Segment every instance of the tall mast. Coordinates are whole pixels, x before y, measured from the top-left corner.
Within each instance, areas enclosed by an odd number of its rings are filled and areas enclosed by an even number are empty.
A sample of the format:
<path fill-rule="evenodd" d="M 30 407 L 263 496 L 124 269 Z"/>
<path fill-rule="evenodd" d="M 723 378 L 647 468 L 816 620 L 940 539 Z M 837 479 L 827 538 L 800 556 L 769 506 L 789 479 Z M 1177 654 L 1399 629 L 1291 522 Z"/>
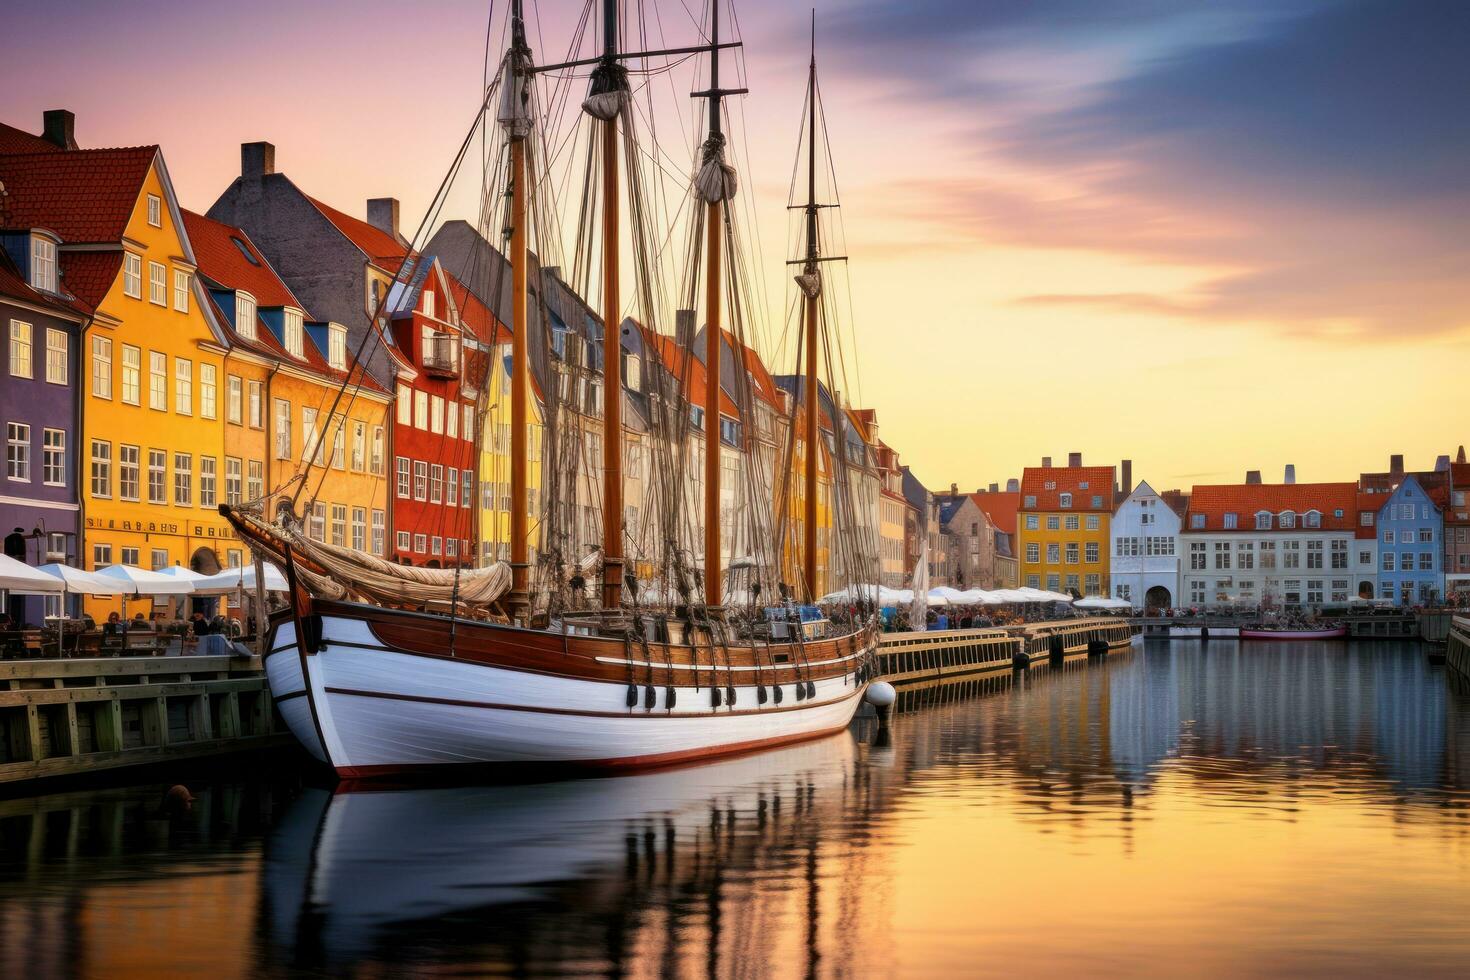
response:
<path fill-rule="evenodd" d="M 509 253 L 512 299 L 511 448 L 511 509 L 510 522 L 512 585 L 509 602 L 512 620 L 523 625 L 530 621 L 531 607 L 528 585 L 528 507 L 527 474 L 529 463 L 527 448 L 529 416 L 528 321 L 527 174 L 525 154 L 529 125 L 530 50 L 526 43 L 521 0 L 514 0 L 512 7 L 512 33 L 511 70 L 505 83 L 511 87 L 508 107 L 502 108 L 501 119 L 510 136 L 511 230 Z"/>
<path fill-rule="evenodd" d="M 615 609 L 622 603 L 623 519 L 621 316 L 619 270 L 620 220 L 617 113 L 600 121 L 602 149 L 603 216 L 603 351 L 604 367 L 603 430 L 603 540 L 602 607 Z M 612 91 L 625 89 L 622 66 L 617 63 L 618 0 L 603 0 L 603 62 L 601 68 Z"/>
<path fill-rule="evenodd" d="M 818 329 L 820 282 L 818 270 L 819 245 L 818 236 L 818 207 L 815 194 L 816 101 L 815 16 L 813 11 L 812 46 L 808 86 L 808 199 L 806 207 L 806 261 L 804 273 L 811 285 L 803 285 L 805 325 L 805 377 L 803 385 L 804 416 L 803 421 L 805 452 L 803 529 L 804 533 L 803 570 L 807 602 L 814 602 L 818 594 L 817 567 L 817 506 L 819 449 L 818 436 L 818 368 L 819 346 Z"/>
<path fill-rule="evenodd" d="M 706 606 L 720 606 L 723 602 L 723 577 L 720 516 L 721 485 L 720 430 L 721 305 L 721 247 L 723 235 L 723 194 L 712 194 L 706 205 L 706 341 L 705 350 L 706 384 L 704 414 L 705 448 L 704 550 L 705 554 L 704 580 Z M 705 146 L 706 166 L 715 154 L 721 154 L 724 140 L 720 116 L 723 92 L 719 86 L 719 0 L 711 0 L 711 62 L 710 89 L 705 94 L 708 98 L 708 135 Z"/>

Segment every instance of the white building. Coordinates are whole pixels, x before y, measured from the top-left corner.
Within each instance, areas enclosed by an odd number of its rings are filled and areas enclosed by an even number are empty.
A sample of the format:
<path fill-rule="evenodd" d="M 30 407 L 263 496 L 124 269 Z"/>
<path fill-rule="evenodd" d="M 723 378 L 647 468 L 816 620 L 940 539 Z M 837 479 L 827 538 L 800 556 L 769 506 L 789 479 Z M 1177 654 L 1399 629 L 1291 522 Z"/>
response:
<path fill-rule="evenodd" d="M 1167 609 L 1180 604 L 1180 554 L 1179 541 L 1182 519 L 1167 500 L 1152 489 L 1147 482 L 1141 482 L 1117 508 L 1110 523 L 1112 537 L 1110 575 L 1115 597 L 1131 601 L 1136 609 Z"/>

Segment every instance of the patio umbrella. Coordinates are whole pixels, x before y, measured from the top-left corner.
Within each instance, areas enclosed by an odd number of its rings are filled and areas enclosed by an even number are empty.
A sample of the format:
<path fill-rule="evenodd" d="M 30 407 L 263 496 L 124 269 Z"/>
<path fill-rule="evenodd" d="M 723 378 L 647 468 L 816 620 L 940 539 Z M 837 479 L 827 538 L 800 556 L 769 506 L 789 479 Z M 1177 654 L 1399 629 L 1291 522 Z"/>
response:
<path fill-rule="evenodd" d="M 256 574 L 253 564 L 241 567 L 225 569 L 213 575 L 201 576 L 193 582 L 195 595 L 221 595 L 239 591 L 253 591 L 256 587 Z M 279 592 L 288 592 L 288 586 L 285 576 L 275 565 L 267 563 L 263 565 L 266 591 Z"/>
<path fill-rule="evenodd" d="M 127 565 L 115 564 L 99 570 L 96 574 L 111 579 L 117 583 L 116 594 L 136 596 L 172 596 L 193 594 L 194 584 L 180 576 L 151 571 Z"/>
<path fill-rule="evenodd" d="M 99 574 L 59 563 L 52 563 L 37 567 L 36 571 L 41 572 L 62 584 L 62 589 L 58 590 L 71 594 L 94 596 L 115 596 L 125 593 L 125 588 L 115 581 L 104 577 Z"/>
<path fill-rule="evenodd" d="M 64 586 L 57 576 L 51 575 L 8 556 L 0 555 L 0 590 L 23 594 L 56 594 L 64 591 Z"/>

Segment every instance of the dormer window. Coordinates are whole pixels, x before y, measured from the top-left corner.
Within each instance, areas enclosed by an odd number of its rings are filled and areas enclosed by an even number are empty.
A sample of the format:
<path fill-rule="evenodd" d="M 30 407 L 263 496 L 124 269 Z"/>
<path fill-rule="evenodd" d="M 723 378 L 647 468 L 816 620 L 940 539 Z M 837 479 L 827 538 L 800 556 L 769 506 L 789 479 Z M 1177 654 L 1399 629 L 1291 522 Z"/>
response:
<path fill-rule="evenodd" d="M 435 317 L 435 294 L 430 291 L 426 290 L 422 293 L 421 306 L 423 314 L 428 317 Z"/>
<path fill-rule="evenodd" d="M 242 291 L 237 291 L 235 299 L 235 330 L 242 337 L 253 340 L 257 337 L 256 323 L 257 311 L 254 297 Z"/>
<path fill-rule="evenodd" d="M 1059 506 L 1063 509 L 1070 509 L 1072 506 L 1072 493 L 1062 492 L 1060 496 Z"/>
<path fill-rule="evenodd" d="M 1319 528 L 1321 525 L 1321 512 L 1314 510 L 1310 510 L 1304 516 L 1304 526 L 1310 528 Z"/>
<path fill-rule="evenodd" d="M 284 312 L 284 346 L 291 355 L 299 358 L 304 356 L 303 339 L 303 313 L 299 310 L 287 308 Z"/>
<path fill-rule="evenodd" d="M 1204 514 L 1195 514 L 1191 516 L 1191 529 L 1203 529 L 1205 526 L 1206 519 Z"/>
<path fill-rule="evenodd" d="M 1089 489 L 1089 481 L 1081 481 L 1078 486 L 1080 490 L 1085 490 Z"/>
<path fill-rule="evenodd" d="M 1229 530 L 1237 529 L 1237 514 L 1233 513 L 1225 513 L 1223 516 L 1223 528 Z"/>
<path fill-rule="evenodd" d="M 56 242 L 50 238 L 39 235 L 32 235 L 30 285 L 41 292 L 57 293 Z"/>
<path fill-rule="evenodd" d="M 1256 520 L 1255 527 L 1259 530 L 1269 530 L 1272 526 L 1272 515 L 1268 512 L 1262 511 L 1256 513 Z"/>
<path fill-rule="evenodd" d="M 338 370 L 346 370 L 347 345 L 346 328 L 339 324 L 333 323 L 328 325 L 328 338 L 329 342 L 328 359 L 331 367 Z"/>
<path fill-rule="evenodd" d="M 158 195 L 150 194 L 147 197 L 147 220 L 149 225 L 153 227 L 162 227 L 162 219 L 161 215 L 162 207 L 162 203 L 161 199 Z"/>
<path fill-rule="evenodd" d="M 1296 523 L 1296 514 L 1292 511 L 1288 510 L 1280 513 L 1278 523 L 1281 528 L 1294 528 Z"/>

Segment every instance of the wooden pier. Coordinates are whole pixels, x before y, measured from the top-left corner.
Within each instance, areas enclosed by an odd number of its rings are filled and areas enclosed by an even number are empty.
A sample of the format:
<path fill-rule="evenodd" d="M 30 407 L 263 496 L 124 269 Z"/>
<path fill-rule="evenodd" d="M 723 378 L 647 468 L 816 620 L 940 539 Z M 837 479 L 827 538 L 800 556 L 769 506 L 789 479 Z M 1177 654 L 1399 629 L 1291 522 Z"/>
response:
<path fill-rule="evenodd" d="M 78 775 L 106 769 L 286 745 L 292 738 L 276 720 L 261 662 L 256 657 L 180 656 L 17 661 L 0 662 L 0 784 L 56 776 Z"/>
<path fill-rule="evenodd" d="M 1452 619 L 1447 631 L 1445 658 L 1446 665 L 1466 680 L 1470 682 L 1470 617 L 1455 615 Z"/>
<path fill-rule="evenodd" d="M 1024 656 L 1028 664 L 1050 659 L 1055 639 L 1060 641 L 1063 659 L 1088 656 L 1091 642 L 1104 641 L 1110 650 L 1130 646 L 1133 632 L 1127 620 L 1107 617 L 1056 621 L 1001 628 L 890 633 L 881 638 L 878 655 L 881 678 L 898 687 L 909 685 L 960 682 L 981 674 L 1013 670 L 1019 656 Z"/>

